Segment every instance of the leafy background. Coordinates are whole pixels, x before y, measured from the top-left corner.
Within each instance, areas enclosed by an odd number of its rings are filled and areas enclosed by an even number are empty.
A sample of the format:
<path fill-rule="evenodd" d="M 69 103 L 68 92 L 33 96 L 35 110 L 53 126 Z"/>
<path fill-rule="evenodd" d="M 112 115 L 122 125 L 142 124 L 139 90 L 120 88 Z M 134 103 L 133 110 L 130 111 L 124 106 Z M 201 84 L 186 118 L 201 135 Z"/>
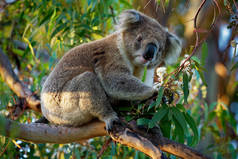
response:
<path fill-rule="evenodd" d="M 178 76 L 165 79 L 158 96 L 153 103 L 145 104 L 133 104 L 129 107 L 119 108 L 119 112 L 125 116 L 127 120 L 136 119 L 138 125 L 143 125 L 150 128 L 160 126 L 164 136 L 196 148 L 204 153 L 218 159 L 223 158 L 238 158 L 237 148 L 238 144 L 237 129 L 238 114 L 237 73 L 237 45 L 238 41 L 237 32 L 237 8 L 235 0 L 218 1 L 208 1 L 198 16 L 200 46 L 195 55 L 189 61 L 189 65 Z M 185 1 L 157 0 L 56 0 L 49 1 L 45 0 L 17 0 L 0 1 L 0 47 L 10 60 L 15 72 L 24 83 L 34 92 L 39 95 L 42 83 L 62 55 L 71 48 L 85 42 L 99 39 L 114 31 L 113 27 L 116 23 L 116 17 L 122 10 L 134 8 L 141 11 L 155 18 L 172 32 L 176 33 L 183 40 L 183 51 L 178 63 L 165 69 L 167 75 L 174 71 L 184 59 L 185 54 L 192 54 L 195 42 L 195 34 L 193 26 L 193 19 L 201 2 L 196 0 Z M 107 137 L 103 137 L 91 139 L 84 143 L 74 143 L 62 145 L 56 144 L 33 144 L 0 136 L 0 158 L 77 158 L 96 158 Z M 112 143 L 101 158 L 141 158 L 148 158 L 144 154 L 119 144 Z M 18 99 L 0 77 L 0 108 L 1 114 L 11 117 L 11 109 Z M 180 94 L 177 101 L 170 104 L 162 101 L 166 91 L 167 84 L 171 80 L 181 82 L 171 90 Z M 32 111 L 25 111 L 16 120 L 23 123 L 33 122 L 42 115 Z"/>

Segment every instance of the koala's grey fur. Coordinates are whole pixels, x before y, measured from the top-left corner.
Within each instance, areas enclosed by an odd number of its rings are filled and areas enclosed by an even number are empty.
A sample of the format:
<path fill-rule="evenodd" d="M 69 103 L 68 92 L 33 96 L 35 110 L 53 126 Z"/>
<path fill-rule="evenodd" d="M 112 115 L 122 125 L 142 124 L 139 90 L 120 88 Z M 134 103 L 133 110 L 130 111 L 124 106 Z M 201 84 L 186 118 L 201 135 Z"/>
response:
<path fill-rule="evenodd" d="M 181 44 L 177 37 L 170 33 L 165 29 L 155 20 L 135 10 L 125 10 L 119 17 L 119 23 L 117 26 L 116 32 L 100 40 L 95 41 L 77 46 L 66 53 L 61 59 L 50 74 L 44 84 L 41 94 L 41 106 L 43 115 L 52 123 L 69 126 L 78 126 L 89 122 L 94 118 L 98 118 L 106 123 L 106 128 L 110 129 L 114 120 L 118 120 L 117 115 L 112 108 L 111 99 L 116 100 L 143 100 L 152 96 L 156 90 L 152 87 L 153 83 L 153 75 L 155 67 L 162 63 L 170 64 L 178 59 L 181 49 Z M 145 52 L 146 48 L 156 49 L 151 59 L 147 60 L 142 56 Z M 141 80 L 145 66 L 147 66 L 148 70 L 145 84 Z M 153 44 L 154 47 L 148 46 L 148 44 Z"/>

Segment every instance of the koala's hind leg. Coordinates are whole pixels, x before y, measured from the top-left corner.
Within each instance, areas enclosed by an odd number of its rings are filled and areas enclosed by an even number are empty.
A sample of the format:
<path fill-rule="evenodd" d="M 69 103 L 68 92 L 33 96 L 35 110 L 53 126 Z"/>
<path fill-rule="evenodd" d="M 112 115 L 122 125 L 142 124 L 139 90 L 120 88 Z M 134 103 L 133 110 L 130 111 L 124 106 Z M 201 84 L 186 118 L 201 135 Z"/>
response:
<path fill-rule="evenodd" d="M 95 74 L 91 72 L 86 72 L 84 73 L 79 75 L 75 77 L 69 82 L 65 85 L 64 92 L 72 92 L 71 95 L 66 96 L 62 96 L 63 100 L 61 104 L 62 105 L 67 105 L 68 103 L 73 105 L 75 106 L 68 106 L 66 107 L 64 112 L 69 112 L 68 116 L 69 118 L 73 117 L 76 123 L 78 119 L 78 123 L 89 122 L 86 120 L 90 120 L 90 116 L 99 118 L 100 120 L 105 122 L 106 124 L 106 128 L 107 130 L 111 130 L 113 125 L 113 122 L 118 120 L 117 114 L 116 113 L 112 108 L 103 88 L 100 82 Z"/>

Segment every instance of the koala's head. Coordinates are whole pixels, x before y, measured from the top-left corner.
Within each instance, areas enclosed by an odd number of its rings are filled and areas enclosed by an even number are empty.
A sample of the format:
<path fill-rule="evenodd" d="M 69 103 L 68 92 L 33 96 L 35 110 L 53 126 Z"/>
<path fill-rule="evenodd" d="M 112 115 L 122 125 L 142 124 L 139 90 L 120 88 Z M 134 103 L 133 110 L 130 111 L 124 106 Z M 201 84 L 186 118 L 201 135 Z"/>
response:
<path fill-rule="evenodd" d="M 175 62 L 180 54 L 181 50 L 181 43 L 179 39 L 174 35 L 170 33 L 164 28 L 154 19 L 147 16 L 137 11 L 133 10 L 126 10 L 119 15 L 119 22 L 116 29 L 122 29 L 122 39 L 124 47 L 125 52 L 133 65 L 138 66 L 143 66 L 154 67 L 164 62 L 166 64 L 171 64 Z"/>

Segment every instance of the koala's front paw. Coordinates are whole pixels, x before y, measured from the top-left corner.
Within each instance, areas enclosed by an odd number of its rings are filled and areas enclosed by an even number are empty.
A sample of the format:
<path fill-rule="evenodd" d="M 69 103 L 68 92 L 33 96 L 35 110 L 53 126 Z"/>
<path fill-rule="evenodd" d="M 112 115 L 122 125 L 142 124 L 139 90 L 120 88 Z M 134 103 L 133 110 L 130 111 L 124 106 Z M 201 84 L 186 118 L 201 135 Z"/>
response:
<path fill-rule="evenodd" d="M 114 130 L 113 129 L 114 126 L 119 124 L 119 126 L 121 122 L 120 121 L 118 117 L 116 116 L 118 115 L 112 115 L 102 120 L 105 122 L 106 126 L 106 130 L 109 134 L 110 133 Z"/>
<path fill-rule="evenodd" d="M 153 89 L 157 91 L 159 91 L 159 89 L 161 86 L 161 84 L 160 83 L 156 83 L 153 85 Z"/>

